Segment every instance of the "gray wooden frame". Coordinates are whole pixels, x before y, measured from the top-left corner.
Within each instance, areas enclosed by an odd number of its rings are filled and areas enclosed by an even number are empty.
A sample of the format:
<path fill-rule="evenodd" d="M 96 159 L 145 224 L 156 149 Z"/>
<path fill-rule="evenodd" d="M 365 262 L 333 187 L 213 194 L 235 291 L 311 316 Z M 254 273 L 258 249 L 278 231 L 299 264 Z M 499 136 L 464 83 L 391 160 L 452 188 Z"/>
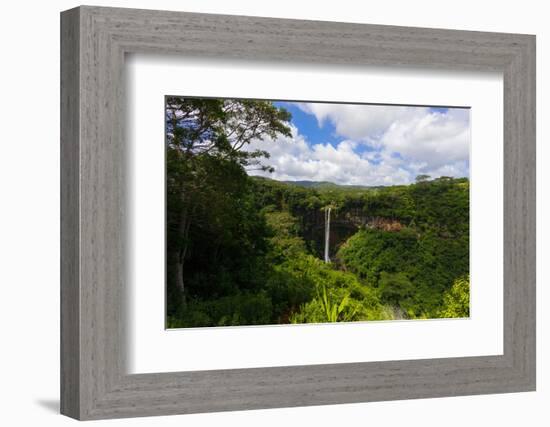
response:
<path fill-rule="evenodd" d="M 313 405 L 535 390 L 535 36 L 507 34 L 292 20 L 82 6 L 61 13 L 61 413 L 79 419 L 95 419 Z M 429 67 L 454 70 L 486 70 L 503 72 L 504 80 L 504 355 L 493 356 L 245 369 L 128 375 L 125 370 L 125 219 L 124 58 L 128 52 L 168 53 L 187 56 L 284 61 L 307 64 L 377 65 Z"/>

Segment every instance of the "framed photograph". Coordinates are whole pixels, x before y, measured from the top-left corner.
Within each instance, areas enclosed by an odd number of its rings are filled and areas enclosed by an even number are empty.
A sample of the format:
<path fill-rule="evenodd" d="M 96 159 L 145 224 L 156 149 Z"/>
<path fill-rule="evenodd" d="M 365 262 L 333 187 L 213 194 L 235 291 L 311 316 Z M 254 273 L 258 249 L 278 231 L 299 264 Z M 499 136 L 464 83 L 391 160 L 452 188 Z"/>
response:
<path fill-rule="evenodd" d="M 294 102 L 248 99 L 196 98 L 170 95 L 166 97 L 166 204 L 166 306 L 167 328 L 319 323 L 469 317 L 470 304 L 469 291 L 469 165 L 470 123 L 469 108 Z"/>
<path fill-rule="evenodd" d="M 61 14 L 61 413 L 80 420 L 300 406 L 535 390 L 535 36 L 491 33 L 81 6 Z"/>

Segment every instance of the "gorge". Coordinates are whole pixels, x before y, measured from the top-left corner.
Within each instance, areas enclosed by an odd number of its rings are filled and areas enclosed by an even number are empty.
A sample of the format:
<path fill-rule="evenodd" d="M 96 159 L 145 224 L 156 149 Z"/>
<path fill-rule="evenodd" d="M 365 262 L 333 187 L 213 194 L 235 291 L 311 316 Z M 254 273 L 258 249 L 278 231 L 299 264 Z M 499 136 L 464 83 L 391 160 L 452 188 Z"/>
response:
<path fill-rule="evenodd" d="M 442 178 L 415 184 L 374 188 L 308 184 L 308 186 L 256 177 L 243 177 L 241 184 L 228 189 L 214 198 L 203 199 L 204 208 L 194 212 L 195 217 L 189 231 L 184 273 L 187 296 L 186 306 L 169 306 L 169 324 L 173 327 L 206 326 L 243 324 L 297 323 L 364 320 L 403 319 L 466 316 L 468 312 L 469 232 L 469 181 L 465 178 Z M 462 302 L 455 308 L 457 295 Z M 221 180 L 215 191 L 226 182 Z"/>

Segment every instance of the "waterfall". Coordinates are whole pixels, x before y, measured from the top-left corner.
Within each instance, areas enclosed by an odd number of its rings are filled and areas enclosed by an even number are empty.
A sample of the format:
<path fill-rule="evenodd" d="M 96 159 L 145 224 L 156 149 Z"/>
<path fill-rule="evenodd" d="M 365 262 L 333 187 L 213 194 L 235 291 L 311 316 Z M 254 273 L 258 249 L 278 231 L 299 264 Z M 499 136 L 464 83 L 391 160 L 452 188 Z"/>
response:
<path fill-rule="evenodd" d="M 329 207 L 325 209 L 325 242 L 324 257 L 324 261 L 327 263 L 331 262 L 330 261 L 329 254 L 330 232 L 330 219 L 331 207 Z"/>

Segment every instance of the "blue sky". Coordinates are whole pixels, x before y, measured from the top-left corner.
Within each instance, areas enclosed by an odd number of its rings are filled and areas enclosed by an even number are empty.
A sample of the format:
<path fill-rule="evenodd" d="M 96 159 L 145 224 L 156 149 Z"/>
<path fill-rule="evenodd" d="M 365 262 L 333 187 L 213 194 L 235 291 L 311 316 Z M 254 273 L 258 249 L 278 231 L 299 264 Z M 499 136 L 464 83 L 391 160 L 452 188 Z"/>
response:
<path fill-rule="evenodd" d="M 274 179 L 328 181 L 340 184 L 369 185 L 389 185 L 411 183 L 418 174 L 427 174 L 433 177 L 446 176 L 462 177 L 469 175 L 470 111 L 465 109 L 353 104 L 275 102 L 277 106 L 286 108 L 292 115 L 291 126 L 293 136 L 252 142 L 250 149 L 260 149 L 268 151 L 272 157 L 265 162 L 276 168 L 274 173 L 256 171 L 255 174 L 268 176 Z"/>
<path fill-rule="evenodd" d="M 282 107 L 289 111 L 292 115 L 292 123 L 299 129 L 301 134 L 305 136 L 310 143 L 319 142 L 329 143 L 332 145 L 336 145 L 341 139 L 336 135 L 334 126 L 329 121 L 320 125 L 316 118 L 313 114 L 306 113 L 295 104 L 286 102 L 274 102 L 276 106 Z"/>

